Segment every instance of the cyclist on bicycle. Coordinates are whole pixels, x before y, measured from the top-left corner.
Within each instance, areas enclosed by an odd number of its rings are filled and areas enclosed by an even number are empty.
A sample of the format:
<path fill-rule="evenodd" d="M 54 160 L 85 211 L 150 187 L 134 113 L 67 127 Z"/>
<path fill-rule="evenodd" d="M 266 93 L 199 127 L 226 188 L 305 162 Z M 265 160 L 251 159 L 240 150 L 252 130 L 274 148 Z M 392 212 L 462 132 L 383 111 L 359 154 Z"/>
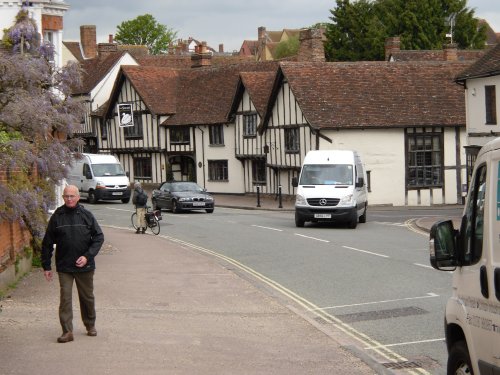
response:
<path fill-rule="evenodd" d="M 145 216 L 148 197 L 146 193 L 139 182 L 134 183 L 134 191 L 133 195 L 132 202 L 135 205 L 137 217 L 137 227 L 136 234 L 140 233 L 145 234 L 146 228 L 147 226 Z"/>

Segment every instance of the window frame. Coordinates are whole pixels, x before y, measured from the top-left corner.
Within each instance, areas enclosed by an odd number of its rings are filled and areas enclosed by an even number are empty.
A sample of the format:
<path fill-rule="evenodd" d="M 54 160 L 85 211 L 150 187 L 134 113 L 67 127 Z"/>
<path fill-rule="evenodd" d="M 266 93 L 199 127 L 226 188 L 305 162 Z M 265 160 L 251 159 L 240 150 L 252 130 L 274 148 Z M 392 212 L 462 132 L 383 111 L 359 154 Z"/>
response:
<path fill-rule="evenodd" d="M 188 145 L 190 144 L 191 134 L 190 129 L 189 127 L 179 126 L 174 126 L 176 127 L 171 127 L 169 130 L 169 136 L 170 144 L 173 145 Z"/>
<path fill-rule="evenodd" d="M 267 175 L 266 160 L 264 159 L 256 159 L 251 161 L 252 166 L 252 183 L 255 185 L 266 185 L 267 183 Z"/>
<path fill-rule="evenodd" d="M 143 138 L 143 128 L 142 113 L 134 110 L 133 115 L 133 121 L 134 125 L 132 126 L 123 127 L 124 131 L 124 138 L 127 139 L 132 139 Z"/>
<path fill-rule="evenodd" d="M 229 181 L 228 166 L 228 159 L 218 159 L 216 160 L 208 160 L 208 180 L 214 182 L 225 182 Z"/>
<path fill-rule="evenodd" d="M 251 113 L 247 113 L 243 114 L 243 137 L 248 138 L 253 138 L 257 136 L 257 115 L 256 111 Z"/>
<path fill-rule="evenodd" d="M 152 180 L 152 162 L 151 157 L 146 157 L 143 156 L 139 157 L 134 157 L 133 159 L 133 163 L 134 179 L 148 180 Z M 136 173 L 139 171 L 140 169 L 140 173 Z"/>
<path fill-rule="evenodd" d="M 496 85 L 486 85 L 485 88 L 485 125 L 497 125 L 496 101 Z"/>
<path fill-rule="evenodd" d="M 222 125 L 214 125 L 209 127 L 209 144 L 212 146 L 224 146 L 224 126 Z"/>
<path fill-rule="evenodd" d="M 443 177 L 444 171 L 444 137 L 443 132 L 433 131 L 426 132 L 424 128 L 424 131 L 420 132 L 415 131 L 411 132 L 405 131 L 406 153 L 406 186 L 408 190 L 419 189 L 444 188 L 444 181 Z M 429 139 L 430 141 L 430 149 L 427 148 Z M 419 146 L 424 148 L 419 150 Z"/>
<path fill-rule="evenodd" d="M 300 128 L 298 127 L 290 127 L 284 129 L 284 143 L 285 153 L 290 154 L 299 153 L 300 151 L 300 131 L 299 133 Z"/>

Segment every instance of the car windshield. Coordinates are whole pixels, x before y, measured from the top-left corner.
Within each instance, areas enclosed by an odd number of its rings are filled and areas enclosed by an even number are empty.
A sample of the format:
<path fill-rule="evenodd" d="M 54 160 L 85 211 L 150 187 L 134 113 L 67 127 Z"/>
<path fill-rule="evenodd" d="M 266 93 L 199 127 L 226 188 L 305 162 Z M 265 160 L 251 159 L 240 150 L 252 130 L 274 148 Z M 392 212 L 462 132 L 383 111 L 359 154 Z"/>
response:
<path fill-rule="evenodd" d="M 300 185 L 352 185 L 353 177 L 353 166 L 351 165 L 340 164 L 332 165 L 324 165 L 318 164 L 314 165 L 310 164 L 303 165 L 303 167 L 300 179 Z"/>
<path fill-rule="evenodd" d="M 125 174 L 124 170 L 120 164 L 93 164 L 92 167 L 93 173 L 94 171 L 94 176 L 98 177 L 109 176 L 124 176 Z"/>
<path fill-rule="evenodd" d="M 202 188 L 195 183 L 189 182 L 185 182 L 181 183 L 172 183 L 171 187 L 171 191 L 174 192 L 202 192 L 203 190 Z"/>

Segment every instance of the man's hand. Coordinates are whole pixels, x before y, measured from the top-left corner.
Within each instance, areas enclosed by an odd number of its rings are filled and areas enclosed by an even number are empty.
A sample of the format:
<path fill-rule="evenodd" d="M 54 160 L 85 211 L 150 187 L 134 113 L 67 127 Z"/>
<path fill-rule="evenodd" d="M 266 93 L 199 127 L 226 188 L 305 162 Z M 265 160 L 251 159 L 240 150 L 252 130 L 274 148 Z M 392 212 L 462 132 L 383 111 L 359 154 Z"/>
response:
<path fill-rule="evenodd" d="M 77 259 L 76 264 L 76 266 L 80 268 L 84 267 L 87 263 L 87 258 L 85 256 L 81 256 Z"/>
<path fill-rule="evenodd" d="M 51 280 L 52 282 L 53 274 L 51 270 L 46 270 L 45 272 L 44 270 L 44 275 L 46 280 L 50 282 Z"/>

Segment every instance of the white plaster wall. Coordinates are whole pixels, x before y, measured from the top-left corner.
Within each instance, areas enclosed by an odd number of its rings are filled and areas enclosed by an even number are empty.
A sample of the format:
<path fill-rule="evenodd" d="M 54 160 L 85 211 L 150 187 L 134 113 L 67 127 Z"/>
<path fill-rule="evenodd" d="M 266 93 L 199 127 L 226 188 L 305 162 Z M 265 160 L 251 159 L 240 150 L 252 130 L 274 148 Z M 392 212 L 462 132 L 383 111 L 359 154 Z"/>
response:
<path fill-rule="evenodd" d="M 371 190 L 368 194 L 368 198 L 369 204 L 375 204 L 380 205 L 385 204 L 398 206 L 405 205 L 405 168 L 404 133 L 402 129 L 385 129 L 383 130 L 344 130 L 340 132 L 334 130 L 322 133 L 333 140 L 333 144 L 321 139 L 320 144 L 320 150 L 336 149 L 345 150 L 354 150 L 358 151 L 367 171 L 371 171 Z"/>
<path fill-rule="evenodd" d="M 466 81 L 466 85 L 467 89 L 465 90 L 466 100 L 466 111 L 467 133 L 479 133 L 500 132 L 500 75 L 490 77 L 471 79 Z M 496 85 L 496 103 L 497 125 L 486 125 L 485 122 L 486 118 L 485 103 L 485 85 Z M 468 137 L 467 144 L 470 145 L 477 145 L 482 146 L 496 137 L 492 136 L 490 137 Z"/>
<path fill-rule="evenodd" d="M 197 183 L 201 186 L 206 188 L 209 192 L 218 193 L 245 193 L 244 180 L 244 173 L 243 164 L 235 158 L 235 124 L 224 125 L 224 146 L 210 146 L 209 142 L 209 131 L 207 126 L 197 127 L 195 131 L 196 133 L 196 153 Z M 228 181 L 209 181 L 208 160 L 228 160 Z M 197 167 L 200 161 L 202 164 L 202 168 Z M 202 137 L 202 130 L 204 134 Z"/>
<path fill-rule="evenodd" d="M 115 64 L 104 78 L 92 89 L 91 93 L 92 107 L 92 111 L 97 109 L 108 100 L 114 85 L 117 76 L 120 70 L 121 65 L 138 65 L 134 59 L 129 53 L 125 53 L 119 61 Z"/>

